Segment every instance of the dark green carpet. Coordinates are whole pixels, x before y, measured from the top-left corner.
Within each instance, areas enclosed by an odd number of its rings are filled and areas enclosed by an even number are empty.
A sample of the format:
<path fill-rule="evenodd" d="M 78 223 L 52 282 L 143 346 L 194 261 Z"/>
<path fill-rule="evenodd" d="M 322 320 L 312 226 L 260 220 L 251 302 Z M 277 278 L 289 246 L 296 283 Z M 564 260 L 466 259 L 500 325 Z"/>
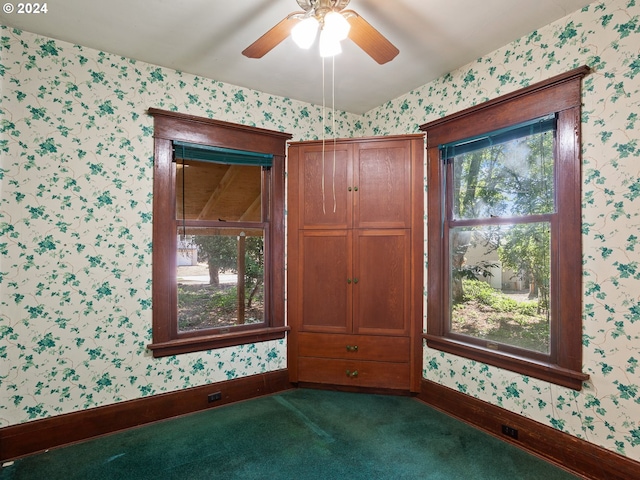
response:
<path fill-rule="evenodd" d="M 63 480 L 120 479 L 329 479 L 360 480 L 387 479 L 474 480 L 478 479 L 561 480 L 575 477 L 512 446 L 472 428 L 437 411 L 412 398 L 297 389 L 139 428 L 18 460 L 0 471 L 1 480 L 34 479 Z"/>

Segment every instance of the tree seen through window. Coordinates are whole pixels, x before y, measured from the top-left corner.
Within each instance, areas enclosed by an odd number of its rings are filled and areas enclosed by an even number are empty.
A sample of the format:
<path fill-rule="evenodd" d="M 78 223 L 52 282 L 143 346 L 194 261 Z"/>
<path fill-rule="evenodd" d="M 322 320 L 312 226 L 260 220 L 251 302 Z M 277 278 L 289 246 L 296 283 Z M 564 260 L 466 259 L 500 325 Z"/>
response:
<path fill-rule="evenodd" d="M 588 67 L 581 67 L 422 125 L 427 140 L 428 226 L 427 258 L 428 262 L 426 342 L 428 347 L 579 390 L 588 375 L 582 373 L 581 290 L 582 285 L 580 168 L 581 79 L 589 72 Z"/>
<path fill-rule="evenodd" d="M 449 219 L 450 253 L 451 331 L 465 335 L 536 351 L 547 353 L 549 348 L 550 221 L 534 221 L 554 212 L 554 132 L 550 118 L 545 132 L 536 132 L 535 123 L 519 137 L 485 147 L 478 141 L 480 148 L 466 147 L 468 151 L 450 158 L 444 151 L 453 174 L 450 202 L 452 215 Z M 488 288 L 476 283 L 484 281 Z"/>

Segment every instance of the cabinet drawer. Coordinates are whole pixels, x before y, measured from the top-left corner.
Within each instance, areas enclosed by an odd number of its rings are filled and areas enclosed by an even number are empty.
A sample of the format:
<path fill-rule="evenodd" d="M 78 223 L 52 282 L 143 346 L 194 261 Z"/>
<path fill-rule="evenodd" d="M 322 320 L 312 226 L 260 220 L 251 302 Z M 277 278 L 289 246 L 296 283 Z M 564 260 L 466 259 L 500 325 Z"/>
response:
<path fill-rule="evenodd" d="M 298 336 L 298 342 L 299 346 L 298 355 L 302 357 L 315 357 L 341 359 L 375 361 L 399 363 L 410 362 L 410 339 L 406 337 L 393 337 L 369 335 L 327 334 L 307 333 L 301 332 Z"/>
<path fill-rule="evenodd" d="M 364 387 L 374 387 L 396 389 L 410 389 L 410 368 L 408 363 L 394 363 L 367 361 L 356 361 L 341 359 L 299 357 L 298 362 L 298 381 Z"/>

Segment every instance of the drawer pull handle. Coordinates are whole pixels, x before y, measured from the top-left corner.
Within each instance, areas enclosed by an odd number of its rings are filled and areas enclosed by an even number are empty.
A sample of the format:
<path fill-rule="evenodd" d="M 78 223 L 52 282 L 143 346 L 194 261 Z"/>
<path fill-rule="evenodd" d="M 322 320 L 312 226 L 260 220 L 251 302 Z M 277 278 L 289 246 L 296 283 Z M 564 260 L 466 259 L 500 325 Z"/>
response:
<path fill-rule="evenodd" d="M 347 377 L 352 378 L 354 378 L 358 376 L 358 371 L 356 370 L 352 371 L 348 370 L 346 370 L 346 373 Z"/>
<path fill-rule="evenodd" d="M 357 352 L 358 350 L 358 346 L 356 345 L 346 345 L 346 350 L 349 352 Z"/>

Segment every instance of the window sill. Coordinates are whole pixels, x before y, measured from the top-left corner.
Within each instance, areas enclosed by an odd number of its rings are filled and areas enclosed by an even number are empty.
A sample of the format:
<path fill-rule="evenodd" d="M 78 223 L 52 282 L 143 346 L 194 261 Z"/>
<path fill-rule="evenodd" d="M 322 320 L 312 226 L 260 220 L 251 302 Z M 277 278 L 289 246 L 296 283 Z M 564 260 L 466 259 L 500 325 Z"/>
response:
<path fill-rule="evenodd" d="M 281 339 L 285 337 L 285 332 L 289 330 L 288 326 L 264 328 L 233 332 L 222 334 L 204 335 L 196 337 L 181 338 L 149 344 L 147 348 L 152 351 L 155 358 L 220 348 L 267 341 Z"/>
<path fill-rule="evenodd" d="M 559 385 L 578 391 L 582 389 L 582 383 L 589 379 L 589 375 L 578 371 L 567 369 L 555 364 L 521 357 L 469 344 L 444 337 L 424 334 L 428 347 L 501 368 Z"/>

